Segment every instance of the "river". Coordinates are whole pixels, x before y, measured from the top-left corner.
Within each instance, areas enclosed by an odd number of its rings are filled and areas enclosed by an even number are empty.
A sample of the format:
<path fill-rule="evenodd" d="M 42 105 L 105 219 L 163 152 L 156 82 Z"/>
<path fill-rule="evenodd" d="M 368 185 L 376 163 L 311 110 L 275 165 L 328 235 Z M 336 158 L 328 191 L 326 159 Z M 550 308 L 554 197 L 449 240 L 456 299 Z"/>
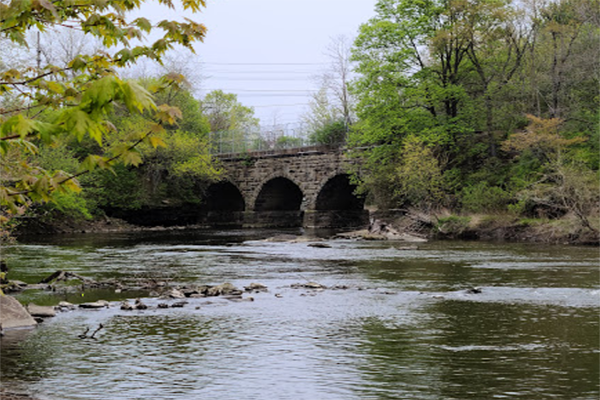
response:
<path fill-rule="evenodd" d="M 222 298 L 189 299 L 185 308 L 158 309 L 159 298 L 144 297 L 148 311 L 121 311 L 118 306 L 120 300 L 149 295 L 143 292 L 91 290 L 81 293 L 24 292 L 18 296 L 24 302 L 55 305 L 60 299 L 78 303 L 102 298 L 113 302 L 110 308 L 97 311 L 76 310 L 59 314 L 28 333 L 4 336 L 0 354 L 2 387 L 31 394 L 40 400 L 95 399 L 329 399 L 594 399 L 599 398 L 599 340 L 600 283 L 598 248 L 474 242 L 432 242 L 420 244 L 418 249 L 401 249 L 405 244 L 393 242 L 330 240 L 331 248 L 313 248 L 304 243 L 277 243 L 260 240 L 274 233 L 266 231 L 180 231 L 165 233 L 86 235 L 33 239 L 2 248 L 11 269 L 11 278 L 33 283 L 61 268 L 97 279 L 115 278 L 130 282 L 151 277 L 182 285 L 231 283 L 240 288 L 256 281 L 268 286 L 269 292 L 251 294 L 255 301 L 236 302 Z M 326 290 L 294 289 L 291 285 L 312 281 L 328 286 Z M 77 338 L 88 327 L 93 329 L 103 323 L 95 341 Z M 468 293 L 471 287 L 480 287 L 482 293 Z"/>

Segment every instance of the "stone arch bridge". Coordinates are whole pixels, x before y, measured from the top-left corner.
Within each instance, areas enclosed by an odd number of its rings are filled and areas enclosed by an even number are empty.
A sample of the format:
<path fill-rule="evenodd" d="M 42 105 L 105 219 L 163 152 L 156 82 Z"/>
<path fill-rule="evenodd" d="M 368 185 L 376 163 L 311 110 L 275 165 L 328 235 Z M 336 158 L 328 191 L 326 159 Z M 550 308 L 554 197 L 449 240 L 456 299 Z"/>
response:
<path fill-rule="evenodd" d="M 219 155 L 221 162 L 226 171 L 224 180 L 209 187 L 201 209 L 201 223 L 214 226 L 274 227 L 294 227 L 301 226 L 310 228 L 347 227 L 360 227 L 368 225 L 368 212 L 364 208 L 364 200 L 354 194 L 355 186 L 351 184 L 346 170 L 350 161 L 345 158 L 340 150 L 323 146 L 315 146 L 300 149 L 254 152 L 239 154 Z"/>

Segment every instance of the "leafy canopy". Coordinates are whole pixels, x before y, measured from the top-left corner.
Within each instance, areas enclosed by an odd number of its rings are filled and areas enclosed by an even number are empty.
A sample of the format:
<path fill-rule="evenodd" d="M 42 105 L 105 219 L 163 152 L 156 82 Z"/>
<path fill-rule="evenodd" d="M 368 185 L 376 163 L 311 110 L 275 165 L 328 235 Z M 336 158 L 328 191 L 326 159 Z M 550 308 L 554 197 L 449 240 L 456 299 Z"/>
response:
<path fill-rule="evenodd" d="M 93 54 L 78 54 L 62 66 L 37 63 L 37 67 L 12 65 L 5 51 L 0 49 L 0 154 L 1 158 L 0 206 L 10 214 L 35 201 L 51 201 L 57 192 L 78 189 L 77 176 L 96 168 L 110 169 L 112 164 L 119 159 L 127 165 L 137 165 L 142 161 L 136 146 L 143 142 L 155 148 L 164 144 L 158 136 L 167 126 L 174 125 L 181 114 L 177 108 L 164 104 L 157 106 L 151 92 L 180 84 L 184 77 L 173 73 L 165 77 L 150 91 L 133 81 L 126 81 L 119 77 L 118 68 L 134 64 L 143 56 L 159 62 L 165 52 L 177 45 L 193 50 L 193 44 L 204 39 L 206 29 L 203 25 L 187 19 L 183 22 L 164 20 L 154 24 L 142 17 L 133 19 L 129 15 L 143 6 L 142 0 L 14 0 L 0 3 L 0 42 L 3 48 L 27 48 L 32 46 L 32 32 L 44 32 L 57 28 L 78 30 L 100 42 L 105 48 Z M 91 139 L 101 146 L 107 134 L 116 129 L 109 119 L 116 105 L 123 107 L 130 113 L 142 115 L 150 121 L 145 131 L 139 131 L 125 138 L 106 153 L 88 155 L 82 164 L 84 169 L 74 174 L 43 169 L 29 163 L 29 157 L 38 153 L 40 145 L 50 145 L 58 138 L 73 138 L 79 141 Z M 204 0 L 181 0 L 182 9 L 197 12 L 206 5 Z M 159 0 L 160 4 L 174 9 L 175 4 L 170 0 Z M 150 36 L 157 39 L 148 44 L 144 44 Z"/>

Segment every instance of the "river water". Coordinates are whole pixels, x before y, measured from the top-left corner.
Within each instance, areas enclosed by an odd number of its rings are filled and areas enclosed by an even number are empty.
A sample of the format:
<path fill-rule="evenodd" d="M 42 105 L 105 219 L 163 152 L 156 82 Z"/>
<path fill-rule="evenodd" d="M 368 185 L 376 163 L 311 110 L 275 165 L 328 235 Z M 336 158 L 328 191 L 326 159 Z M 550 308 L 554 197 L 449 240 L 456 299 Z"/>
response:
<path fill-rule="evenodd" d="M 232 283 L 240 288 L 256 281 L 268 286 L 269 292 L 251 294 L 255 301 L 236 302 L 222 298 L 189 299 L 185 308 L 157 309 L 157 298 L 144 298 L 150 309 L 141 311 L 120 311 L 117 300 L 148 295 L 142 292 L 87 291 L 83 293 L 22 293 L 20 300 L 53 305 L 62 300 L 81 302 L 103 298 L 114 302 L 109 309 L 94 311 L 78 310 L 62 313 L 27 334 L 14 332 L 2 339 L 1 361 L 2 386 L 15 392 L 27 392 L 42 400 L 87 399 L 364 399 L 599 399 L 599 342 L 600 282 L 598 248 L 465 242 L 433 242 L 420 244 L 418 249 L 402 249 L 403 243 L 391 242 L 326 241 L 332 248 L 313 248 L 304 243 L 278 243 L 261 241 L 274 232 L 260 231 L 182 232 L 41 238 L 2 249 L 11 267 L 11 278 L 33 283 L 61 268 L 97 279 L 118 278 L 129 282 L 152 277 L 179 285 Z M 292 284 L 314 281 L 330 287 L 325 290 L 293 289 Z M 94 341 L 77 338 L 88 327 L 95 329 L 101 322 L 104 326 Z M 470 287 L 482 288 L 480 294 L 469 294 Z"/>

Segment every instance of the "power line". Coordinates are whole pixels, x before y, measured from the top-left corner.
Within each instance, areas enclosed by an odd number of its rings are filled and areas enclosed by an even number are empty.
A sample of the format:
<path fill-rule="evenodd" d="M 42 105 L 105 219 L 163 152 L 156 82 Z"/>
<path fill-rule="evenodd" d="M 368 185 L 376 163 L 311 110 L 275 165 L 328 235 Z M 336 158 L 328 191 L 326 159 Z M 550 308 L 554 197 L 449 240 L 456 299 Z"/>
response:
<path fill-rule="evenodd" d="M 265 105 L 251 106 L 254 108 L 273 107 L 287 107 L 309 105 L 309 103 L 295 103 L 293 104 L 279 104 Z"/>
<path fill-rule="evenodd" d="M 310 79 L 296 77 L 284 78 L 260 78 L 252 77 L 242 78 L 226 77 L 224 78 L 211 76 L 206 79 L 214 79 L 220 81 L 259 81 L 263 82 L 280 81 L 287 81 L 306 82 L 310 80 Z"/>
<path fill-rule="evenodd" d="M 305 93 L 310 94 L 310 92 L 318 91 L 318 89 L 247 89 L 225 88 L 221 88 L 219 89 L 204 89 L 202 90 L 212 91 L 216 90 L 229 91 L 248 92 L 265 93 Z"/>
<path fill-rule="evenodd" d="M 240 66 L 273 66 L 271 65 L 280 66 L 287 66 L 289 65 L 294 66 L 317 65 L 328 65 L 331 63 L 295 63 L 291 62 L 275 63 L 254 63 L 232 62 L 228 63 L 222 62 L 201 62 L 201 64 L 208 65 L 223 65 L 227 66 L 231 65 Z"/>

